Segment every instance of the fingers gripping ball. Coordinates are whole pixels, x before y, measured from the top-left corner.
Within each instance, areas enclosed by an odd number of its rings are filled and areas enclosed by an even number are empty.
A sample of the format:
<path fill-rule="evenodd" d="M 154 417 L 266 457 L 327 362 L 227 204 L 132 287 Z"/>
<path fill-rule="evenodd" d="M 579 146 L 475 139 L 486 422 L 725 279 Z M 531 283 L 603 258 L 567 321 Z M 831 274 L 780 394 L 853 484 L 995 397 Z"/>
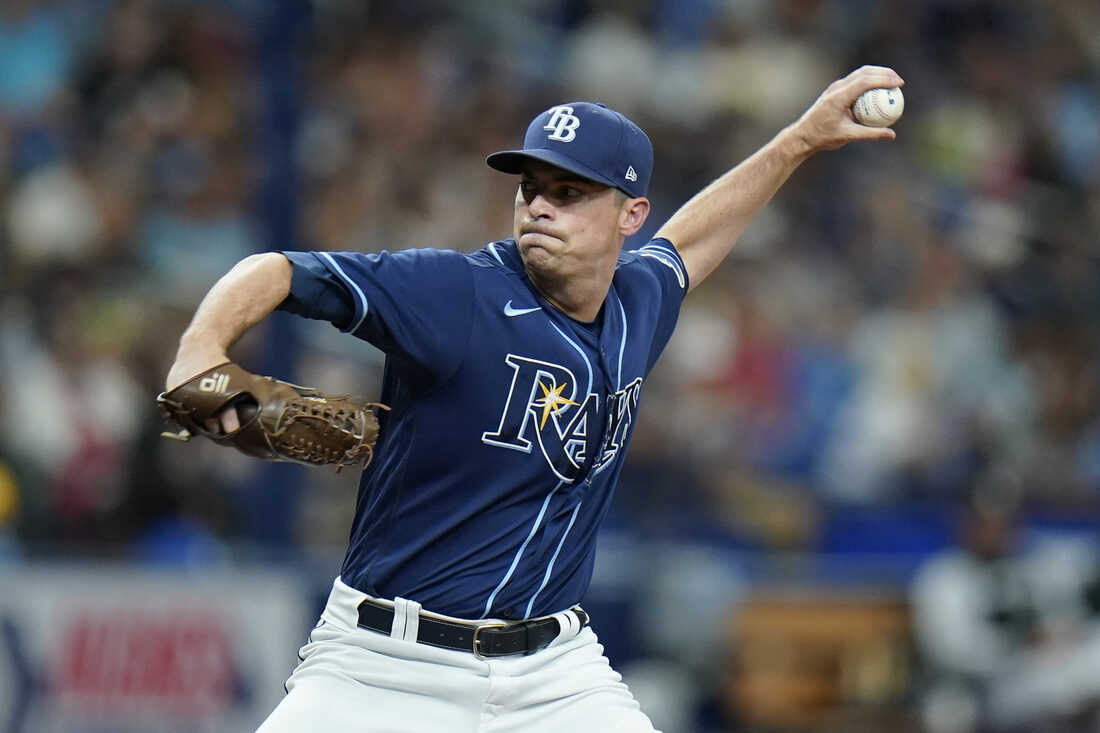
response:
<path fill-rule="evenodd" d="M 157 401 L 166 419 L 177 423 L 182 430 L 165 436 L 187 441 L 196 434 L 220 444 L 232 446 L 248 455 L 269 460 L 289 461 L 311 465 L 335 465 L 338 469 L 351 464 L 369 465 L 379 433 L 379 424 L 373 408 L 389 409 L 381 405 L 358 402 L 342 396 L 331 396 L 269 377 L 254 375 L 229 361 L 197 375 L 183 384 L 158 396 Z M 208 430 L 205 425 L 229 407 L 237 408 L 241 424 L 237 430 L 225 433 Z"/>
<path fill-rule="evenodd" d="M 852 106 L 852 113 L 856 121 L 863 125 L 874 127 L 888 127 L 894 124 L 901 116 L 904 110 L 904 97 L 900 88 L 895 87 L 890 89 L 880 88 L 872 89 L 862 94 Z"/>

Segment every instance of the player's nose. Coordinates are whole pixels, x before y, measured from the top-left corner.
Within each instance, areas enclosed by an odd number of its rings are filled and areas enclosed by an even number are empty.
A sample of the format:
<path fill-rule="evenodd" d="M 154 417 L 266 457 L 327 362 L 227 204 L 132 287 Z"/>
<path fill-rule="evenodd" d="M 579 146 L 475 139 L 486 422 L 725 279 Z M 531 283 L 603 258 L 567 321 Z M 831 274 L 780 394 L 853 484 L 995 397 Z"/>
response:
<path fill-rule="evenodd" d="M 527 204 L 528 211 L 532 219 L 552 219 L 555 212 L 555 208 L 552 203 L 543 194 L 539 193 L 534 196 Z"/>

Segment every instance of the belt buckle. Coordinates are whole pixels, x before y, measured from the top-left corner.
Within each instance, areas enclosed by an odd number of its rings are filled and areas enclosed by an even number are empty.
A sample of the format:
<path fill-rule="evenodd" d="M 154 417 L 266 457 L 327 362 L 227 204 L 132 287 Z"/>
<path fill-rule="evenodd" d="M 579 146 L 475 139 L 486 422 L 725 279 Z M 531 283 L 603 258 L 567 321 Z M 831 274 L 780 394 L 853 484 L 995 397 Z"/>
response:
<path fill-rule="evenodd" d="M 488 659 L 488 657 L 481 652 L 481 640 L 479 636 L 481 632 L 487 629 L 503 629 L 508 628 L 511 624 L 498 622 L 494 623 L 483 624 L 476 627 L 473 632 L 472 651 L 475 656 L 480 659 Z"/>

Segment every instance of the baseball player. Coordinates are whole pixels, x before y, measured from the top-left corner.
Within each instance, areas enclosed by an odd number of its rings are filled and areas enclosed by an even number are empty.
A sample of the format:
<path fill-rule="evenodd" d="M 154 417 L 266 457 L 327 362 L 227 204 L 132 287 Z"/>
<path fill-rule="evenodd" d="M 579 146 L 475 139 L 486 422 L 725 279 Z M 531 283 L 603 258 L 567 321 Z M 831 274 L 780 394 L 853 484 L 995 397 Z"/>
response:
<path fill-rule="evenodd" d="M 720 263 L 748 225 L 797 167 L 813 153 L 855 141 L 893 139 L 894 131 L 857 125 L 849 108 L 864 91 L 904 83 L 891 68 L 863 67 L 829 86 L 799 120 L 688 201 L 646 245 L 624 252 L 622 243 L 646 221 L 653 152 L 647 135 L 625 116 L 597 104 L 578 102 L 553 106 L 532 120 L 521 148 L 490 154 L 488 166 L 518 176 L 513 235 L 470 254 L 424 248 L 377 254 L 322 252 L 264 253 L 244 259 L 210 289 L 184 334 L 166 384 L 170 389 L 227 360 L 228 349 L 242 334 L 277 308 L 326 322 L 385 351 L 387 358 L 380 401 L 387 405 L 373 461 L 363 473 L 346 556 L 325 608 L 287 683 L 287 695 L 261 727 L 262 733 L 381 731 L 652 731 L 652 725 L 608 662 L 580 603 L 592 574 L 597 532 L 620 474 L 647 375 L 671 336 L 683 297 Z M 231 436 L 243 419 L 231 408 L 207 427 Z"/>

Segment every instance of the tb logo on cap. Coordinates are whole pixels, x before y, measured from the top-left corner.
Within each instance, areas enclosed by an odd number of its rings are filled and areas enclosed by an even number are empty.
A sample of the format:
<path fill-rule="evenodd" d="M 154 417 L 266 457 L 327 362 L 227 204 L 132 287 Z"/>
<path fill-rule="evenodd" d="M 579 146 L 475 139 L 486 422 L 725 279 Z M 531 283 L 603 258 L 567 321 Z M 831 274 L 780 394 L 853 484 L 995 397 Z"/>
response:
<path fill-rule="evenodd" d="M 576 129 L 580 126 L 581 120 L 573 114 L 573 108 L 569 106 L 558 106 L 553 109 L 550 119 L 543 129 L 551 132 L 548 139 L 564 142 L 571 142 L 576 136 Z"/>

